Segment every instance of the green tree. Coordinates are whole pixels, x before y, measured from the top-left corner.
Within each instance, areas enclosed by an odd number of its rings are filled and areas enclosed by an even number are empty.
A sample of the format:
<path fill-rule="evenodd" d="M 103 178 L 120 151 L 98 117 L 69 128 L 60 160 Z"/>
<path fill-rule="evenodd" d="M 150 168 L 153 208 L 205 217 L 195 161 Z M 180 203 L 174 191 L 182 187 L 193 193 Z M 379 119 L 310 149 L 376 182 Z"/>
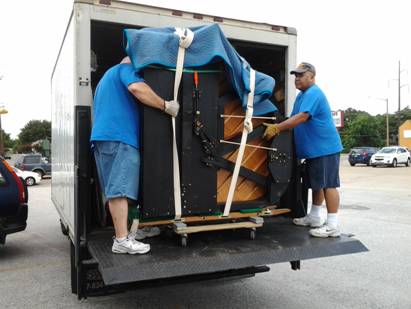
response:
<path fill-rule="evenodd" d="M 39 120 L 30 120 L 21 130 L 20 134 L 18 136 L 20 145 L 25 145 L 33 143 L 33 142 L 47 138 L 51 141 L 51 122 L 46 120 L 41 121 Z"/>
<path fill-rule="evenodd" d="M 403 118 L 405 120 L 411 120 L 411 110 L 408 105 L 407 107 L 406 107 L 400 111 L 401 118 Z"/>
<path fill-rule="evenodd" d="M 4 148 L 7 149 L 12 149 L 14 146 L 16 141 L 11 138 L 10 135 L 11 134 L 6 133 L 2 128 L 1 130 L 3 135 Z"/>
<path fill-rule="evenodd" d="M 359 110 L 357 110 L 353 108 L 349 108 L 345 110 L 344 111 L 344 127 L 341 131 L 340 129 L 340 134 L 344 148 L 343 152 L 348 152 L 352 146 L 351 146 L 354 142 L 354 141 L 351 137 L 352 131 L 351 133 L 350 129 L 355 120 L 360 116 L 370 116 L 367 112 Z"/>
<path fill-rule="evenodd" d="M 345 152 L 349 151 L 351 147 L 366 146 L 374 146 L 381 147 L 386 145 L 386 114 L 381 114 L 374 116 L 370 116 L 367 112 L 358 110 L 351 108 L 344 111 L 344 127 L 340 132 Z M 411 119 L 411 109 L 407 106 L 399 112 L 398 111 L 393 114 L 388 114 L 389 122 L 389 141 L 391 145 L 398 143 L 398 125 L 400 125 L 406 120 Z"/>
<path fill-rule="evenodd" d="M 400 125 L 405 121 L 409 119 L 411 120 L 411 110 L 408 106 L 398 112 L 397 110 L 394 114 L 389 114 L 389 130 L 390 140 L 391 144 L 398 144 L 398 130 Z"/>
<path fill-rule="evenodd" d="M 351 148 L 361 146 L 370 146 L 381 147 L 384 145 L 385 131 L 384 122 L 377 118 L 369 115 L 368 113 L 355 114 L 354 120 L 351 120 L 341 133 L 341 136 L 344 148 L 344 151 L 348 151 Z"/>
<path fill-rule="evenodd" d="M 362 116 L 369 115 L 368 113 L 364 111 L 358 110 L 351 108 L 347 108 L 349 109 L 344 110 L 344 123 L 345 127 L 349 127 L 350 123 L 354 121 L 357 117 Z"/>
<path fill-rule="evenodd" d="M 408 106 L 406 107 L 400 111 L 395 112 L 395 118 L 399 123 L 399 125 L 401 125 L 407 120 L 411 120 L 411 110 Z M 398 133 L 398 126 L 397 128 L 397 135 Z"/>

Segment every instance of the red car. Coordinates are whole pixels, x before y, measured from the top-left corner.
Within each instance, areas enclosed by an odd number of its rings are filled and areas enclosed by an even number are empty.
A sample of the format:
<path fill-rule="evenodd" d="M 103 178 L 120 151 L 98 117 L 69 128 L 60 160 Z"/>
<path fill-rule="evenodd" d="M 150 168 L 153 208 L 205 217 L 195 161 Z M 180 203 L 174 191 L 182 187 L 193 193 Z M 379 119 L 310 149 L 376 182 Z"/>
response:
<path fill-rule="evenodd" d="M 7 235 L 25 230 L 28 211 L 27 205 L 28 199 L 28 193 L 25 181 L 18 177 L 11 166 L 0 156 L 0 244 L 4 244 Z"/>

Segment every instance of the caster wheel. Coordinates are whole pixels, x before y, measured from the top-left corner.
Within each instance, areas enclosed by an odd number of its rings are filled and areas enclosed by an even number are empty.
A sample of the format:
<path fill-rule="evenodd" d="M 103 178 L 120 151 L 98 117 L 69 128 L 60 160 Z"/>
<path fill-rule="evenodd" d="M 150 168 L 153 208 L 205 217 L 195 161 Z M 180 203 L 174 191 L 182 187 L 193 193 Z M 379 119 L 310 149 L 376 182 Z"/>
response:
<path fill-rule="evenodd" d="M 181 237 L 181 245 L 182 247 L 186 247 L 187 245 L 187 236 L 185 235 Z"/>
<path fill-rule="evenodd" d="M 254 240 L 256 237 L 256 230 L 251 230 L 250 233 L 250 239 Z"/>

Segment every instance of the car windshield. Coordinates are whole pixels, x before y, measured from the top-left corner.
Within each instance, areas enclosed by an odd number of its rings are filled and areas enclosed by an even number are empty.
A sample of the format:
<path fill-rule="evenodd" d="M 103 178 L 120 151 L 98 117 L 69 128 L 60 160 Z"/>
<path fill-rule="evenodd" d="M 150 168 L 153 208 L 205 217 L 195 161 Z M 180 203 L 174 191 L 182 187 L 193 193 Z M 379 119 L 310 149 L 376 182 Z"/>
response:
<path fill-rule="evenodd" d="M 14 171 L 17 173 L 21 172 L 21 170 L 15 167 L 13 167 Z"/>
<path fill-rule="evenodd" d="M 384 148 L 380 150 L 379 153 L 395 153 L 396 151 L 396 149 L 394 148 Z"/>

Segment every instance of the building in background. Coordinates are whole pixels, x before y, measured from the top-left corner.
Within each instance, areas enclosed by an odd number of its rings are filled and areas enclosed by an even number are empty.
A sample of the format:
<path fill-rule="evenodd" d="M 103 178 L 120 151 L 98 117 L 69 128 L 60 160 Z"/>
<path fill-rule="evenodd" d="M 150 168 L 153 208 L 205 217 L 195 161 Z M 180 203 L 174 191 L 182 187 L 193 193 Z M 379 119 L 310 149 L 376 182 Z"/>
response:
<path fill-rule="evenodd" d="M 407 120 L 401 125 L 400 126 L 398 131 L 399 141 L 399 145 L 406 148 L 411 149 L 411 120 Z"/>

